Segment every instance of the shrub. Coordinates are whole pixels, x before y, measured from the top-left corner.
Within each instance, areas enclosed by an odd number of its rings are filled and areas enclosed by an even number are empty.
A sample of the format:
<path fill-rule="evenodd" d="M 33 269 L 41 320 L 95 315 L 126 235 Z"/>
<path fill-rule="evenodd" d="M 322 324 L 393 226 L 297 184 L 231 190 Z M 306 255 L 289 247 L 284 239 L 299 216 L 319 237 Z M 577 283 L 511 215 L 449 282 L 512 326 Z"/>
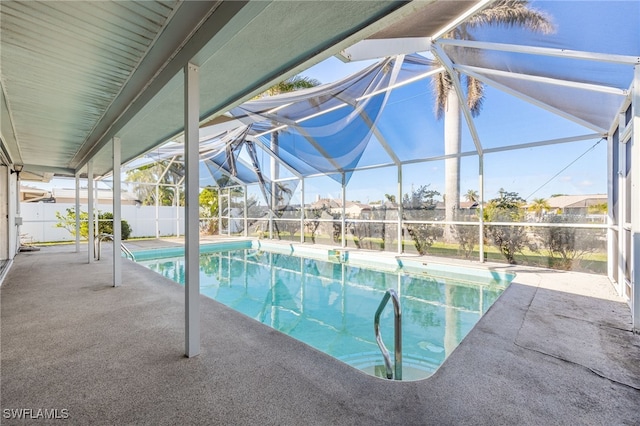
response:
<path fill-rule="evenodd" d="M 485 237 L 494 243 L 510 264 L 515 264 L 515 254 L 520 253 L 528 244 L 529 240 L 526 232 L 526 228 L 522 226 L 501 226 L 489 225 L 485 227 Z M 516 192 L 507 192 L 501 189 L 499 197 L 489 201 L 484 211 L 484 220 L 490 222 L 517 222 L 524 220 L 524 213 L 523 208 L 525 201 Z"/>
<path fill-rule="evenodd" d="M 547 228 L 543 228 L 540 233 L 542 238 L 543 243 L 547 249 L 550 257 L 559 259 L 559 264 L 555 264 L 562 269 L 571 269 L 574 260 L 579 260 L 586 254 L 592 252 L 603 243 L 598 239 L 600 231 L 592 229 L 583 229 L 554 226 L 550 226 Z M 578 223 L 581 218 L 570 215 L 547 216 L 545 221 L 551 224 L 570 223 Z"/>
<path fill-rule="evenodd" d="M 56 217 L 58 221 L 55 226 L 59 228 L 66 229 L 71 235 L 75 237 L 76 233 L 75 223 L 76 219 L 75 209 L 71 208 L 67 208 L 64 216 L 61 212 L 56 212 Z M 113 234 L 113 214 L 109 212 L 98 212 L 98 233 L 102 233 Z M 80 211 L 80 236 L 85 239 L 88 239 L 89 232 L 88 223 L 88 212 Z M 131 228 L 126 220 L 121 220 L 121 231 L 122 239 L 125 240 L 129 238 L 132 232 Z"/>

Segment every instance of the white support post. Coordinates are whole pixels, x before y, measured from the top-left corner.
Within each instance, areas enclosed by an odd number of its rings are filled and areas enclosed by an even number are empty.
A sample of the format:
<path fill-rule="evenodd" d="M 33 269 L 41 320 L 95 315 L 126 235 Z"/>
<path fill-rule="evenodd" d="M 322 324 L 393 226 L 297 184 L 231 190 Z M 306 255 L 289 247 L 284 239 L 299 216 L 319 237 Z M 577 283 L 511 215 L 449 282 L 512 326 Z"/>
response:
<path fill-rule="evenodd" d="M 346 176 L 344 172 L 342 172 L 341 195 L 342 201 L 341 224 L 341 246 L 342 248 L 346 247 L 346 217 L 345 219 L 346 213 Z"/>
<path fill-rule="evenodd" d="M 231 192 L 229 189 L 228 193 L 227 202 L 227 209 L 228 215 L 227 213 L 228 218 L 227 223 L 227 235 L 231 237 L 231 217 L 232 219 L 231 212 Z"/>
<path fill-rule="evenodd" d="M 159 216 L 159 184 L 157 181 L 155 189 L 155 224 L 156 238 L 160 238 Z"/>
<path fill-rule="evenodd" d="M 244 237 L 248 237 L 248 214 L 247 201 L 248 203 L 247 190 L 248 189 L 247 185 L 244 185 L 243 198 L 244 207 L 243 208 L 243 233 Z"/>
<path fill-rule="evenodd" d="M 75 175 L 75 252 L 78 253 L 80 252 L 80 179 L 78 171 Z"/>
<path fill-rule="evenodd" d="M 402 194 L 403 189 L 402 184 L 402 165 L 398 163 L 397 168 L 397 183 L 398 187 L 397 196 L 397 205 L 398 223 L 397 236 L 398 242 L 397 253 L 402 255 L 403 251 L 403 217 Z"/>
<path fill-rule="evenodd" d="M 94 178 L 94 188 L 93 186 L 94 194 L 94 219 L 93 223 L 94 229 L 94 237 L 98 236 L 99 232 L 99 213 L 98 215 L 99 209 L 99 196 L 98 183 L 96 183 Z"/>
<path fill-rule="evenodd" d="M 628 143 L 632 143 L 631 152 L 631 201 L 631 215 L 632 253 L 626 253 L 632 257 L 631 266 L 632 294 L 632 306 L 633 330 L 636 334 L 640 334 L 640 65 L 635 65 L 634 79 L 632 97 L 632 129 L 633 133 L 631 139 Z"/>
<path fill-rule="evenodd" d="M 113 195 L 112 199 L 113 207 L 113 260 L 113 286 L 118 288 L 122 283 L 122 267 L 121 246 L 122 242 L 121 223 L 121 140 L 115 136 L 112 141 L 113 177 Z"/>
<path fill-rule="evenodd" d="M 190 358 L 200 354 L 200 310 L 199 299 L 200 295 L 199 268 L 199 86 L 198 67 L 190 63 L 185 66 L 184 92 L 185 162 L 186 179 L 185 192 L 185 328 L 185 355 Z"/>
<path fill-rule="evenodd" d="M 222 211 L 221 200 L 222 192 L 219 186 L 217 190 L 218 192 L 218 235 L 222 235 L 221 231 L 222 229 Z"/>
<path fill-rule="evenodd" d="M 615 283 L 616 289 L 621 296 L 624 283 L 619 279 L 618 270 L 618 225 L 616 218 L 618 212 L 614 212 L 614 206 L 618 199 L 614 199 L 614 187 L 618 190 L 618 166 L 617 157 L 614 153 L 619 151 L 619 141 L 610 134 L 607 139 L 607 204 L 609 207 L 607 210 L 607 224 L 609 228 L 607 232 L 607 274 L 611 282 Z M 618 135 L 620 128 L 620 120 L 618 117 Z"/>
<path fill-rule="evenodd" d="M 305 241 L 304 227 L 305 211 L 305 181 L 303 177 L 300 178 L 301 184 L 301 195 L 300 199 L 301 199 L 300 203 L 301 207 L 300 220 L 300 243 L 304 243 Z"/>
<path fill-rule="evenodd" d="M 174 196 L 174 200 L 176 211 L 176 237 L 180 237 L 180 215 L 179 200 L 180 194 L 179 185 L 175 185 Z"/>
<path fill-rule="evenodd" d="M 88 263 L 92 263 L 94 260 L 94 228 L 93 224 L 94 220 L 94 193 L 93 164 L 93 160 L 89 160 L 87 164 L 87 181 L 88 209 Z"/>
<path fill-rule="evenodd" d="M 478 172 L 479 179 L 479 260 L 481 263 L 484 262 L 484 158 L 483 154 L 479 154 L 479 174 Z"/>

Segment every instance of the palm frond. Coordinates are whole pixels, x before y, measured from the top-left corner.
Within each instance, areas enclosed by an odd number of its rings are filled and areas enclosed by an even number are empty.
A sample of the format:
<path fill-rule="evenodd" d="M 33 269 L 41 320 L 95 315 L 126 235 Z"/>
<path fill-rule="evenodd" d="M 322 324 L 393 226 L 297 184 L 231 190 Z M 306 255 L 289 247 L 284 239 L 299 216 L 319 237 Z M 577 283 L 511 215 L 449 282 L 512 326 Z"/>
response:
<path fill-rule="evenodd" d="M 278 83 L 265 91 L 263 95 L 268 96 L 272 96 L 284 93 L 286 93 L 302 89 L 311 88 L 321 84 L 318 80 L 301 75 L 297 75 Z"/>
<path fill-rule="evenodd" d="M 450 74 L 446 72 L 442 72 L 434 76 L 433 82 L 434 90 L 436 98 L 435 109 L 436 116 L 439 120 L 443 115 L 447 105 L 447 98 L 449 91 L 453 89 L 453 85 Z"/>
<path fill-rule="evenodd" d="M 484 99 L 484 86 L 482 82 L 475 78 L 470 76 L 466 76 L 467 90 L 467 105 L 473 117 L 478 116 L 482 108 L 483 103 Z"/>
<path fill-rule="evenodd" d="M 499 0 L 489 7 L 482 10 L 470 18 L 464 25 L 470 27 L 477 27 L 487 25 L 502 25 L 508 27 L 521 27 L 536 32 L 544 34 L 549 34 L 554 32 L 555 28 L 551 20 L 550 16 L 545 13 L 530 7 L 529 2 L 525 0 Z"/>

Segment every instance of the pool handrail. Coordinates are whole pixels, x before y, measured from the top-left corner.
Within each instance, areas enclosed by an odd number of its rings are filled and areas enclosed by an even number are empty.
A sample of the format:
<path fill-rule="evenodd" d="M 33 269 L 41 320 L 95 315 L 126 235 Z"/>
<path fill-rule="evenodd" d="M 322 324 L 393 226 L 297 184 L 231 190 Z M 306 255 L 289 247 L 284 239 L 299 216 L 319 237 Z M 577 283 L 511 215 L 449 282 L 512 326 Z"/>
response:
<path fill-rule="evenodd" d="M 96 248 L 94 257 L 98 260 L 100 260 L 101 250 L 101 242 L 107 239 L 113 240 L 113 235 L 106 233 L 100 233 L 95 238 Z M 125 255 L 126 258 L 130 258 L 133 261 L 135 261 L 135 257 L 131 251 L 121 242 L 120 247 L 121 245 L 121 250 Z"/>
<path fill-rule="evenodd" d="M 401 313 L 400 300 L 395 290 L 390 288 L 385 293 L 374 317 L 374 330 L 377 343 L 382 353 L 385 363 L 387 379 L 402 380 L 402 336 Z M 382 339 L 379 326 L 380 316 L 390 298 L 391 298 L 394 309 L 394 369 L 392 366 L 389 352 Z"/>

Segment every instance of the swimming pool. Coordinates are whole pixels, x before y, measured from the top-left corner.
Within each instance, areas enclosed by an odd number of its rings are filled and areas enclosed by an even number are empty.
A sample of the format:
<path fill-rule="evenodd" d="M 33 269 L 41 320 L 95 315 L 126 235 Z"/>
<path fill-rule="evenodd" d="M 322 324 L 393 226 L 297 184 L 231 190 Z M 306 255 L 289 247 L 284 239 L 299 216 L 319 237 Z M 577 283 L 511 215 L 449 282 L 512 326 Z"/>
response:
<path fill-rule="evenodd" d="M 391 258 L 377 259 L 370 253 L 351 253 L 332 250 L 316 250 L 285 245 L 239 242 L 235 244 L 201 246 L 200 269 L 201 293 L 271 327 L 308 344 L 356 368 L 380 377 L 385 377 L 384 361 L 374 334 L 373 317 L 387 289 L 393 289 L 399 294 L 402 311 L 402 380 L 416 380 L 430 376 L 467 334 L 513 279 L 513 275 L 480 270 L 455 268 L 441 264 L 426 265 L 418 261 Z M 181 249 L 135 252 L 137 262 L 178 283 L 184 284 L 184 258 Z M 380 324 L 381 333 L 393 360 L 394 313 L 390 302 L 382 314 Z"/>

